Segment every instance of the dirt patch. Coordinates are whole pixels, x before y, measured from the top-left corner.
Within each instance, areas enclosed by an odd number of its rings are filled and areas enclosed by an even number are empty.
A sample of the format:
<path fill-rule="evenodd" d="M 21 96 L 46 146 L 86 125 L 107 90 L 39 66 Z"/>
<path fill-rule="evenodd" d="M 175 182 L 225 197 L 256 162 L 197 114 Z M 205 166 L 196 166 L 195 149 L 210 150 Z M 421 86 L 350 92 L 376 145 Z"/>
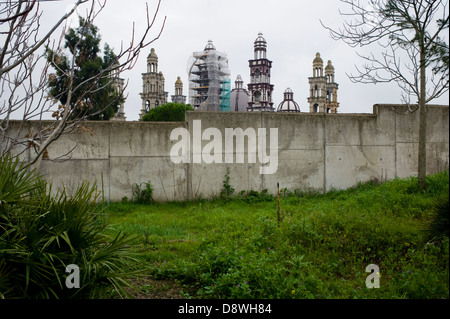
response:
<path fill-rule="evenodd" d="M 139 299 L 183 299 L 183 297 L 180 293 L 182 288 L 178 283 L 174 281 L 162 280 L 155 280 L 154 278 L 145 276 L 147 277 L 134 278 L 129 280 L 133 288 L 127 288 L 127 290 L 132 296 L 132 298 Z"/>

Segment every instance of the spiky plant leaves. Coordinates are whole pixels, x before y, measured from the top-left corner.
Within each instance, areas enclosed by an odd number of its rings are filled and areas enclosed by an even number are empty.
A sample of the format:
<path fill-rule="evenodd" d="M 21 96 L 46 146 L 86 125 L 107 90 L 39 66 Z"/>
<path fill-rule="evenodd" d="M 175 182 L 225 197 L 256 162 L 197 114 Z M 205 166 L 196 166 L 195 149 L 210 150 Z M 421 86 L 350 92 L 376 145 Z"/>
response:
<path fill-rule="evenodd" d="M 32 170 L 24 170 L 24 163 L 20 163 L 19 158 L 15 158 L 9 153 L 0 158 L 0 206 L 11 202 L 15 202 L 22 196 L 32 191 L 40 177 Z"/>
<path fill-rule="evenodd" d="M 126 277 L 136 269 L 136 260 L 131 256 L 135 253 L 131 250 L 133 238 L 121 233 L 113 238 L 106 236 L 104 231 L 106 226 L 101 217 L 99 193 L 95 185 L 81 184 L 72 195 L 63 189 L 53 196 L 49 185 L 33 172 L 28 170 L 20 171 L 21 165 L 10 157 L 4 157 L 0 164 L 0 195 L 4 204 L 0 208 L 0 298 L 98 298 L 113 290 L 121 297 L 125 296 Z M 81 276 L 80 289 L 68 289 L 65 284 L 66 268 L 70 264 L 78 265 Z"/>

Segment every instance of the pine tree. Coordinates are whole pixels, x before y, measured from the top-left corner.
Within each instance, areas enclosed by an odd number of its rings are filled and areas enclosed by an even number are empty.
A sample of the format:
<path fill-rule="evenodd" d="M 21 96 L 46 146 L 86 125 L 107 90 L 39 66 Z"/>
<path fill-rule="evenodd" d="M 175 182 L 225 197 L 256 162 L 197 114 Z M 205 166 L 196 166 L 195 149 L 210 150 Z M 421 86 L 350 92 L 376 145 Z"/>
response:
<path fill-rule="evenodd" d="M 113 84 L 110 70 L 116 61 L 116 57 L 113 51 L 108 44 L 105 44 L 103 57 L 100 56 L 100 46 L 101 38 L 98 28 L 81 17 L 79 23 L 79 27 L 75 29 L 71 28 L 65 36 L 65 47 L 70 54 L 68 55 L 58 52 L 54 52 L 48 49 L 47 54 L 48 59 L 57 73 L 49 79 L 49 95 L 58 100 L 65 105 L 70 97 L 70 107 L 73 109 L 72 119 L 88 115 L 90 120 L 109 120 L 114 116 L 118 109 L 118 105 L 123 98 L 122 93 L 116 90 Z M 70 80 L 69 72 L 75 72 L 74 83 L 68 83 Z M 75 88 L 69 97 L 67 88 L 70 86 Z M 75 64 L 74 69 L 72 66 L 72 58 Z"/>

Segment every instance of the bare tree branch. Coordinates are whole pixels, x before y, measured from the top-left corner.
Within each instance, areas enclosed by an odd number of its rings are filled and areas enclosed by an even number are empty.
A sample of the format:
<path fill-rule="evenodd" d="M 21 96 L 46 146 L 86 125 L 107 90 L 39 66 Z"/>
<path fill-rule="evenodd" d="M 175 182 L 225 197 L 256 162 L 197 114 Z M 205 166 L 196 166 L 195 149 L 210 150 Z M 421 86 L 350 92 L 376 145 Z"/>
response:
<path fill-rule="evenodd" d="M 165 16 L 157 35 L 152 39 L 147 39 L 151 29 L 155 27 L 160 7 L 160 0 L 154 13 L 150 15 L 147 4 L 146 9 L 147 25 L 138 31 L 143 34 L 138 37 L 134 23 L 130 41 L 128 46 L 121 45 L 120 51 L 115 60 L 97 74 L 75 85 L 78 45 L 69 48 L 73 53 L 71 59 L 67 60 L 69 67 L 67 71 L 60 70 L 66 84 L 64 93 L 68 97 L 63 105 L 56 98 L 49 96 L 47 90 L 48 80 L 56 75 L 50 73 L 50 66 L 54 67 L 58 65 L 59 53 L 63 52 L 63 44 L 64 36 L 67 31 L 65 26 L 58 39 L 50 41 L 56 32 L 71 15 L 84 4 L 89 4 L 83 17 L 90 26 L 106 5 L 107 0 L 78 0 L 68 12 L 60 17 L 41 38 L 38 34 L 41 27 L 40 20 L 42 12 L 39 5 L 39 1 L 9 0 L 0 3 L 0 35 L 4 34 L 4 38 L 0 38 L 0 155 L 13 151 L 16 156 L 28 154 L 28 166 L 33 165 L 38 166 L 47 147 L 65 133 L 82 130 L 83 124 L 89 117 L 82 105 L 82 99 L 112 83 L 123 72 L 133 68 L 142 49 L 159 39 L 165 25 Z M 22 113 L 20 124 L 14 128 L 10 126 L 12 114 Z M 34 127 L 35 131 L 28 131 L 27 121 L 35 118 L 40 124 Z M 57 53 L 50 58 L 46 55 L 45 47 Z M 101 79 L 108 79 L 107 84 L 100 86 L 95 84 Z M 54 158 L 60 160 L 69 156 L 70 152 Z M 43 119 L 52 113 L 54 120 L 49 121 Z M 119 93 L 120 97 L 124 95 L 125 86 Z M 96 113 L 101 113 L 107 106 Z"/>
<path fill-rule="evenodd" d="M 352 47 L 362 47 L 372 45 L 376 45 L 383 50 L 375 49 L 369 54 L 357 54 L 366 63 L 361 67 L 356 67 L 357 75 L 348 74 L 352 82 L 373 84 L 395 82 L 401 90 L 401 98 L 408 105 L 408 109 L 412 112 L 420 110 L 418 171 L 419 183 L 423 189 L 426 185 L 426 105 L 434 99 L 441 96 L 449 90 L 449 53 L 448 36 L 449 20 L 448 1 L 440 0 L 366 0 L 363 5 L 359 0 L 340 0 L 351 9 L 349 13 L 341 13 L 346 19 L 342 27 L 336 30 L 321 23 L 324 28 L 328 30 L 333 39 L 343 41 Z M 419 106 L 415 109 L 411 108 L 411 98 L 418 99 L 413 103 Z"/>

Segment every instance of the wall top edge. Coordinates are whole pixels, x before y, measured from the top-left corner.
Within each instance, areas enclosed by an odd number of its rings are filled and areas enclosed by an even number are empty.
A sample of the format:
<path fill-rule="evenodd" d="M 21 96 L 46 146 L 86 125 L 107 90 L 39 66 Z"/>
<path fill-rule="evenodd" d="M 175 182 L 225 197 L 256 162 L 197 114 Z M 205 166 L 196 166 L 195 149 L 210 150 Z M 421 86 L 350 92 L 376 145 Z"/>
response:
<path fill-rule="evenodd" d="M 373 114 L 377 114 L 379 113 L 379 109 L 385 109 L 389 111 L 393 109 L 397 109 L 397 110 L 402 112 L 407 110 L 409 108 L 408 107 L 413 109 L 414 110 L 418 108 L 418 104 L 409 104 L 411 105 L 403 104 L 374 104 L 373 107 Z M 427 108 L 430 109 L 440 109 L 442 110 L 449 109 L 449 105 L 428 104 L 427 103 Z"/>
<path fill-rule="evenodd" d="M 173 122 L 165 121 L 167 122 L 159 121 L 84 121 L 79 124 L 91 124 L 93 123 L 105 125 L 120 125 L 124 124 L 129 125 L 158 125 L 165 126 L 170 125 L 177 126 L 182 125 L 187 123 L 183 121 L 176 121 L 178 122 L 172 121 Z M 28 120 L 23 123 L 34 123 L 51 124 L 56 122 L 52 120 L 51 120 Z M 24 121 L 12 119 L 8 122 L 13 124 L 16 123 L 21 123 Z"/>
<path fill-rule="evenodd" d="M 210 111 L 187 111 L 186 117 L 186 121 L 170 122 L 132 121 L 86 121 L 81 123 L 88 124 L 95 123 L 105 125 L 141 125 L 166 126 L 171 125 L 175 126 L 184 125 L 189 121 L 189 117 L 195 116 L 210 115 L 214 116 L 218 115 L 225 116 L 262 116 L 267 117 L 265 116 L 302 117 L 308 116 L 339 117 L 370 117 L 377 116 L 380 108 L 387 109 L 395 108 L 402 109 L 408 106 L 404 104 L 373 104 L 373 113 L 337 113 L 333 114 L 319 113 L 311 113 L 307 112 L 293 113 L 263 112 L 232 112 Z M 56 123 L 52 120 L 31 120 L 24 123 L 38 123 L 47 124 Z M 449 109 L 449 105 L 442 105 L 428 104 L 427 107 L 434 109 Z M 12 124 L 17 123 L 22 123 L 22 120 L 12 119 L 8 122 Z M 412 104 L 411 106 L 417 106 L 417 104 Z"/>
<path fill-rule="evenodd" d="M 374 104 L 374 106 L 389 107 L 405 107 L 408 105 L 406 104 L 384 104 L 380 103 L 382 104 Z M 431 104 L 427 104 L 428 107 L 437 108 L 449 108 L 449 105 Z M 410 106 L 418 106 L 418 104 L 410 104 Z"/>

